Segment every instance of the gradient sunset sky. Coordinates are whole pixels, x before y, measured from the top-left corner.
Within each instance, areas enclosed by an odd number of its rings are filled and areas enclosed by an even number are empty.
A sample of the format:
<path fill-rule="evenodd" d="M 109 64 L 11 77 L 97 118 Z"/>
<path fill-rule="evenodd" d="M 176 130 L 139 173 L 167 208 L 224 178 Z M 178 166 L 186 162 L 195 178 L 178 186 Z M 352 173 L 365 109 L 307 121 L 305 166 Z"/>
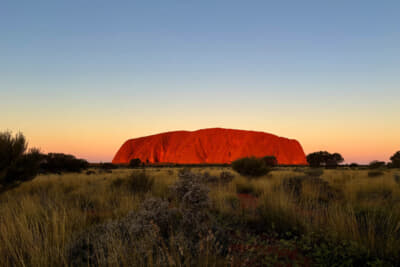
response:
<path fill-rule="evenodd" d="M 375 159 L 387 161 L 400 147 L 400 1 L 140 1 L 6 1 L 0 1 L 0 130 L 22 131 L 31 145 L 48 152 L 70 153 L 94 162 L 111 160 L 115 153 L 126 139 L 172 130 L 194 130 L 204 128 L 219 127 L 263 131 L 299 140 L 306 153 L 322 150 L 341 153 L 347 162 L 367 163 Z"/>

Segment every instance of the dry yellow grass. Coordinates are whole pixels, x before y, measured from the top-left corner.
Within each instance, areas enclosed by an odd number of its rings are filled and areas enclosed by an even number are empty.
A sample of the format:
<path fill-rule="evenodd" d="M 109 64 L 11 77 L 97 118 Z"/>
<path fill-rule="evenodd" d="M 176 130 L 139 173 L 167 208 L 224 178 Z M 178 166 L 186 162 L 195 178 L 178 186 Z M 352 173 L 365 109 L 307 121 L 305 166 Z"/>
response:
<path fill-rule="evenodd" d="M 41 175 L 30 182 L 23 184 L 19 187 L 0 195 L 0 260 L 0 266 L 67 266 L 66 246 L 75 238 L 77 234 L 89 226 L 109 220 L 122 217 L 132 210 L 136 210 L 145 196 L 133 194 L 126 188 L 112 184 L 118 179 L 126 179 L 132 170 L 118 169 L 111 173 L 97 172 L 93 175 L 79 174 Z M 224 214 L 243 215 L 238 205 L 237 188 L 239 184 L 251 184 L 257 192 L 258 198 L 257 202 L 273 220 L 273 224 L 288 223 L 299 224 L 308 232 L 323 230 L 337 238 L 354 241 L 364 245 L 371 251 L 382 257 L 400 253 L 400 241 L 397 237 L 400 230 L 400 186 L 394 179 L 395 174 L 400 174 L 398 170 L 386 170 L 382 176 L 371 178 L 366 170 L 325 170 L 322 177 L 333 188 L 341 192 L 342 198 L 333 200 L 326 204 L 315 206 L 321 194 L 315 187 L 307 186 L 302 188 L 303 199 L 299 200 L 294 196 L 282 189 L 282 180 L 291 177 L 305 175 L 294 168 L 278 169 L 261 178 L 249 180 L 236 174 L 234 180 L 227 184 L 212 184 L 210 194 L 213 209 Z M 156 180 L 151 191 L 145 194 L 163 197 L 168 197 L 168 186 L 177 180 L 178 168 L 148 168 L 145 172 Z M 223 171 L 232 171 L 228 168 L 213 167 L 211 168 L 192 168 L 193 172 L 208 172 L 212 175 L 218 175 Z M 366 219 L 362 221 L 356 216 L 362 216 Z M 131 265 L 132 261 L 125 264 Z"/>

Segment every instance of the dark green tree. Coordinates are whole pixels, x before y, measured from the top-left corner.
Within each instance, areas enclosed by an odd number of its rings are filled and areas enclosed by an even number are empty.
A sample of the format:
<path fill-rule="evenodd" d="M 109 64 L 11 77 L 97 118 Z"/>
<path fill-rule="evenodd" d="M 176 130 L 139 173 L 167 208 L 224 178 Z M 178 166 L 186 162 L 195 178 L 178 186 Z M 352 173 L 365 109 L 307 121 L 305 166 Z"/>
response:
<path fill-rule="evenodd" d="M 343 157 L 338 153 L 334 153 L 332 154 L 326 151 L 321 151 L 317 152 L 311 153 L 307 156 L 307 162 L 309 163 L 310 167 L 318 167 L 325 166 L 329 168 L 333 168 L 344 161 Z"/>

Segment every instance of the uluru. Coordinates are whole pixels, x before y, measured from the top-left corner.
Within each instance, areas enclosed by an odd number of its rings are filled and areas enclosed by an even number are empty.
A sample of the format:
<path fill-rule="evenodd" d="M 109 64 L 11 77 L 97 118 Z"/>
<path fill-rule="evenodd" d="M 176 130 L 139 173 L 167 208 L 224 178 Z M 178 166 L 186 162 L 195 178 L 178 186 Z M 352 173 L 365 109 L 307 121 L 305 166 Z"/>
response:
<path fill-rule="evenodd" d="M 263 132 L 253 131 L 218 128 L 211 128 L 192 131 L 175 131 L 162 133 L 149 136 L 136 138 L 128 140 L 122 145 L 114 157 L 111 163 L 118 164 L 128 164 L 132 159 L 139 158 L 142 162 L 153 163 L 201 164 L 217 164 L 230 163 L 236 159 L 248 156 L 262 157 L 267 155 L 276 157 L 278 164 L 291 165 L 306 165 L 307 163 L 305 154 L 300 143 L 296 140 L 286 138 Z"/>

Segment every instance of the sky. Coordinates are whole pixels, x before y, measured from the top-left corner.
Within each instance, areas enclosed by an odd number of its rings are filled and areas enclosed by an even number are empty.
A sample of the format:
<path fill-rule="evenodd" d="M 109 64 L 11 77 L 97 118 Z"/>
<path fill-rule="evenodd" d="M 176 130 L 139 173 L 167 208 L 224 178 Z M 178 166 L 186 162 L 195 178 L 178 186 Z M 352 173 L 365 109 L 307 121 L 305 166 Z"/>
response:
<path fill-rule="evenodd" d="M 49 1 L 14 1 L 2 0 L 0 4 L 0 131 L 23 132 L 32 147 L 39 147 L 42 151 L 69 153 L 93 162 L 109 162 L 126 139 L 175 130 L 192 130 L 216 127 L 262 131 L 298 140 L 306 153 L 322 150 L 341 153 L 347 162 L 367 163 L 373 160 L 387 161 L 400 147 L 400 1 L 205 1 L 100 1 Z"/>

